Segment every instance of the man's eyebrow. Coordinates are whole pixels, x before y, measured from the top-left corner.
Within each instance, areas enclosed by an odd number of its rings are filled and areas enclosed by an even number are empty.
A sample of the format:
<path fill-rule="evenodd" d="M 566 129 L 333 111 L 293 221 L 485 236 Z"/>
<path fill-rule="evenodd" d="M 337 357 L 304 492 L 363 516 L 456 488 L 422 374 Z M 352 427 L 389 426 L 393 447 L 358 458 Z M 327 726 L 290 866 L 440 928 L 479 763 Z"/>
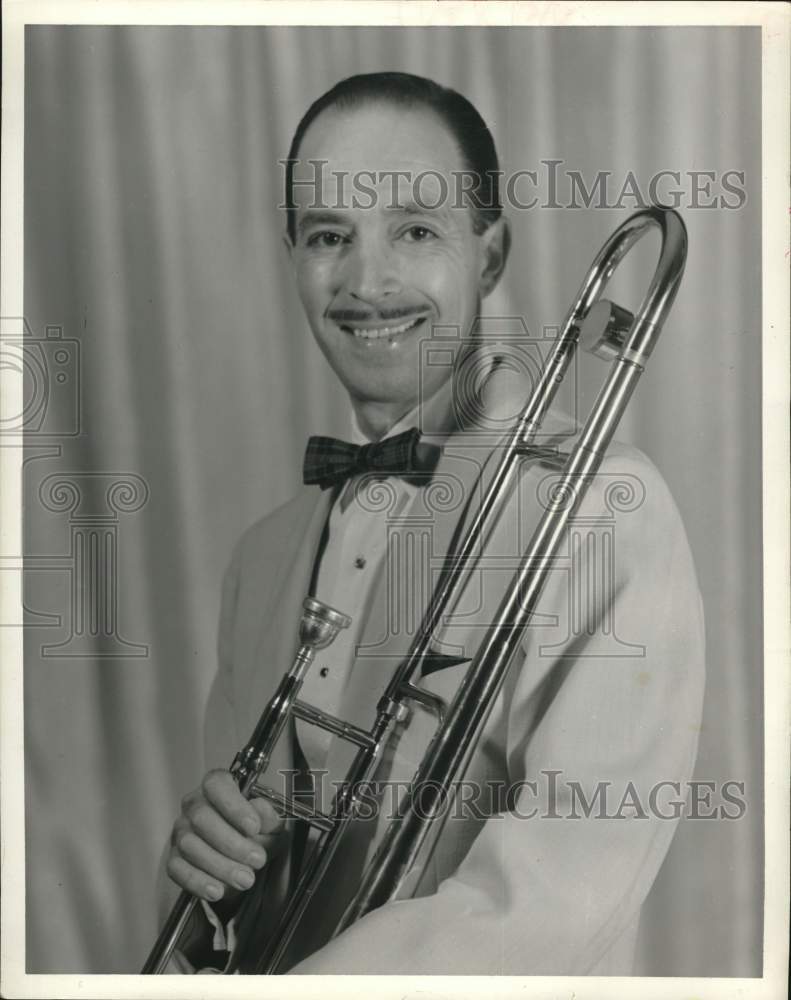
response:
<path fill-rule="evenodd" d="M 340 212 L 334 212 L 308 209 L 301 216 L 297 224 L 297 231 L 300 235 L 309 227 L 315 225 L 327 225 L 336 226 L 342 224 L 351 224 L 349 219 Z"/>
<path fill-rule="evenodd" d="M 394 215 L 409 217 L 431 216 L 448 220 L 452 214 L 448 205 L 443 202 L 438 205 L 422 204 L 411 198 L 404 201 L 396 198 L 394 202 L 384 204 L 384 210 Z M 303 235 L 306 230 L 315 226 L 331 226 L 346 225 L 354 227 L 354 221 L 340 210 L 312 209 L 306 209 L 299 217 L 296 229 L 299 236 Z"/>
<path fill-rule="evenodd" d="M 399 199 L 393 204 L 386 205 L 386 210 L 392 212 L 409 216 L 438 215 L 444 217 L 448 217 L 448 206 L 446 203 L 446 199 L 442 199 L 441 203 L 437 205 L 429 204 L 421 204 L 414 200 L 410 199 L 402 203 Z"/>

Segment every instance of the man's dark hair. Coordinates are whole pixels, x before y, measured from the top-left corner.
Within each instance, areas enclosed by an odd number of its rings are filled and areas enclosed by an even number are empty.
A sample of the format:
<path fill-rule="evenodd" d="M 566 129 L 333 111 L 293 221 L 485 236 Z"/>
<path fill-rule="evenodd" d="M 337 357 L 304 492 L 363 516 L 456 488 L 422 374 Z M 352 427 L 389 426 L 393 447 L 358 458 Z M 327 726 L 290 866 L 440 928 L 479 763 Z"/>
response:
<path fill-rule="evenodd" d="M 308 109 L 299 123 L 293 138 L 286 163 L 285 180 L 285 199 L 288 234 L 293 244 L 296 239 L 296 205 L 293 198 L 293 179 L 294 167 L 304 135 L 313 121 L 327 108 L 349 109 L 380 101 L 407 108 L 421 107 L 434 112 L 441 118 L 457 142 L 472 184 L 466 183 L 463 189 L 473 211 L 473 222 L 476 233 L 482 232 L 498 219 L 502 211 L 499 194 L 499 163 L 493 138 L 486 124 L 474 106 L 460 93 L 426 78 L 402 72 L 378 72 L 351 76 L 342 80 L 315 101 Z"/>

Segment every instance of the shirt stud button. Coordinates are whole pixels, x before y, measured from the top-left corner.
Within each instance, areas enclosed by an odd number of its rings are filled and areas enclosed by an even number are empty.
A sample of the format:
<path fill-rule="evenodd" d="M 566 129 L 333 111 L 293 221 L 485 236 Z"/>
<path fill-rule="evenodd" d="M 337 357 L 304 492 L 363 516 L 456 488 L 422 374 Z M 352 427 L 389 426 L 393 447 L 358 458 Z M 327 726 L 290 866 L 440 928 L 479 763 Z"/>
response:
<path fill-rule="evenodd" d="M 362 569 L 366 566 L 366 559 L 362 556 L 357 556 L 354 561 L 355 568 Z"/>
<path fill-rule="evenodd" d="M 319 672 L 321 677 L 325 678 L 328 676 L 329 672 L 329 668 L 325 666 L 321 668 Z"/>

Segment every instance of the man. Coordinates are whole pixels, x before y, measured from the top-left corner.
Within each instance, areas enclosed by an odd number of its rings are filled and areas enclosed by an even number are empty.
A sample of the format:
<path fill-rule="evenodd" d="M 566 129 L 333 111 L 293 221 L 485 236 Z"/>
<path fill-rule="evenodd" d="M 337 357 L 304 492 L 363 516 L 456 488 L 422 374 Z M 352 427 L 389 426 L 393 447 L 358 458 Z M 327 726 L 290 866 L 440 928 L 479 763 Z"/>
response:
<path fill-rule="evenodd" d="M 225 770 L 293 657 L 301 600 L 308 591 L 353 617 L 353 625 L 321 656 L 305 683 L 303 699 L 367 729 L 387 680 L 403 657 L 429 596 L 424 567 L 434 574 L 461 520 L 466 521 L 499 451 L 492 437 L 526 390 L 509 365 L 481 350 L 480 305 L 503 273 L 509 250 L 508 226 L 499 204 L 496 151 L 487 126 L 463 96 L 407 74 L 372 74 L 343 81 L 312 105 L 297 130 L 288 160 L 286 245 L 312 334 L 350 395 L 358 444 L 389 440 L 417 426 L 424 434 L 402 473 L 382 478 L 375 459 L 334 474 L 332 459 L 309 453 L 303 492 L 248 531 L 236 548 L 224 589 L 219 645 L 220 665 L 206 716 L 207 777 L 183 802 L 166 861 L 171 880 L 202 898 L 202 907 L 177 957 L 179 968 L 222 966 L 247 973 L 276 922 L 310 844 L 263 800 L 245 801 Z M 692 562 L 676 509 L 657 471 L 634 449 L 613 445 L 580 510 L 569 539 L 465 776 L 466 809 L 450 818 L 414 898 L 384 905 L 332 940 L 332 931 L 387 822 L 384 807 L 370 824 L 358 823 L 321 889 L 283 967 L 297 973 L 629 974 L 641 907 L 666 853 L 680 813 L 656 789 L 679 790 L 694 764 L 702 694 L 702 618 Z M 486 546 L 480 566 L 437 642 L 451 658 L 423 674 L 421 687 L 450 700 L 513 574 L 515 560 L 530 538 L 552 470 L 527 460 L 512 499 Z M 327 810 L 349 757 L 341 741 L 299 722 L 279 744 L 266 779 L 313 773 L 316 805 Z M 433 731 L 429 715 L 416 709 L 390 746 L 377 776 L 397 790 L 412 776 Z M 552 416 L 542 443 L 556 446 L 568 429 Z M 426 344 L 442 348 L 444 363 L 432 363 Z M 417 567 L 406 558 L 422 546 L 427 555 Z"/>

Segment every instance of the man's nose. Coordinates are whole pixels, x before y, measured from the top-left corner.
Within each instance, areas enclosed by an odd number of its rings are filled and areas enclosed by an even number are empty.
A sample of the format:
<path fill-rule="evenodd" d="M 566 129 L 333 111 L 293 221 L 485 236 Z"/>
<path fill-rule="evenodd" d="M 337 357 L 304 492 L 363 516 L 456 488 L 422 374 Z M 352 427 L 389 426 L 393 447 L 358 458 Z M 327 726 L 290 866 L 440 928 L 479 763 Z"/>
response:
<path fill-rule="evenodd" d="M 347 259 L 346 290 L 351 296 L 371 304 L 375 304 L 384 297 L 400 291 L 401 285 L 396 257 L 390 246 L 379 242 L 366 242 L 361 241 Z"/>

